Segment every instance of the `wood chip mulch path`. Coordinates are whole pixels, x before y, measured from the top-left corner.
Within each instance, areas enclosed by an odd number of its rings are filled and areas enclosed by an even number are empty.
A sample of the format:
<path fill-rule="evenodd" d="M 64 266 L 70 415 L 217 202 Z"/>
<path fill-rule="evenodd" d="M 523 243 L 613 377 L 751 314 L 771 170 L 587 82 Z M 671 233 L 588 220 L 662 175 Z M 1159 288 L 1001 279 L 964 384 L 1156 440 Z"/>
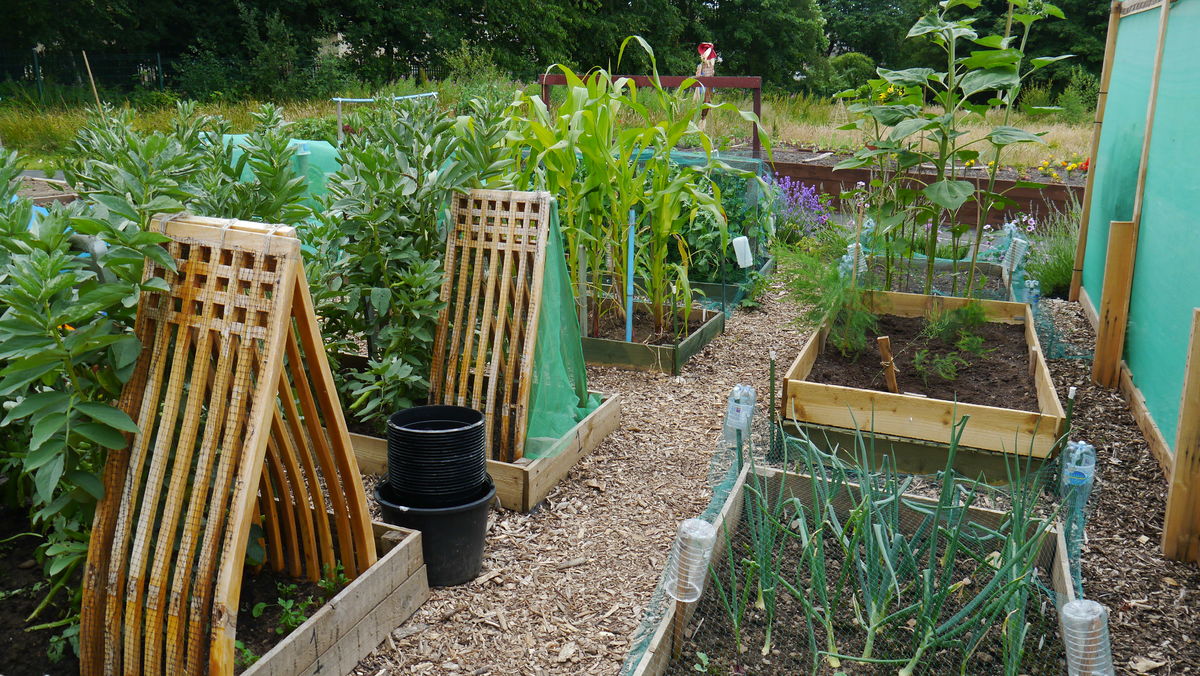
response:
<path fill-rule="evenodd" d="M 680 376 L 588 367 L 590 389 L 624 394 L 621 426 L 588 457 L 582 460 L 534 512 L 526 515 L 496 508 L 490 516 L 482 575 L 466 586 L 433 589 L 429 600 L 354 672 L 365 675 L 400 674 L 615 674 L 623 663 L 644 608 L 654 593 L 680 520 L 696 516 L 710 503 L 708 473 L 730 390 L 738 383 L 750 383 L 758 390 L 758 415 L 764 415 L 768 389 L 769 352 L 775 349 L 781 362 L 790 361 L 799 351 L 806 333 L 792 321 L 797 312 L 778 280 L 757 310 L 735 312 L 722 335 L 691 359 Z"/>
<path fill-rule="evenodd" d="M 431 599 L 356 668 L 355 674 L 378 676 L 385 674 L 617 674 L 660 576 L 679 520 L 699 514 L 709 504 L 708 472 L 729 391 L 737 383 L 750 383 L 759 391 L 759 416 L 766 410 L 769 350 L 778 352 L 780 374 L 801 347 L 805 334 L 792 320 L 799 312 L 777 280 L 758 311 L 737 311 L 722 334 L 690 362 L 681 377 L 589 367 L 591 388 L 625 395 L 621 426 L 590 457 L 583 459 L 535 512 L 525 515 L 496 508 L 490 516 L 482 575 L 465 586 L 432 590 Z M 1049 362 L 1062 399 L 1070 385 L 1078 387 L 1075 438 L 1092 442 L 1099 452 L 1098 483 L 1092 498 L 1083 568 L 1085 595 L 1107 605 L 1117 673 L 1200 674 L 1200 566 L 1164 561 L 1159 544 L 1166 493 L 1164 477 L 1119 394 L 1090 384 L 1090 360 L 1057 358 Z M 1075 345 L 1090 346 L 1095 338 L 1076 304 L 1046 301 L 1062 334 Z"/>

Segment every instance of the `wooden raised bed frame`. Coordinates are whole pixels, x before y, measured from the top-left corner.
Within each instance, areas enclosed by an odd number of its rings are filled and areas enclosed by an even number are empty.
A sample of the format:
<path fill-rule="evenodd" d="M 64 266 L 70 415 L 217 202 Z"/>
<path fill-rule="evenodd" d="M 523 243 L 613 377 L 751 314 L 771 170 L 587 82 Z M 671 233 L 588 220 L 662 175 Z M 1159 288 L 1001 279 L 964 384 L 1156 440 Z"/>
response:
<path fill-rule="evenodd" d="M 544 499 L 580 459 L 588 455 L 613 431 L 619 427 L 621 411 L 621 395 L 602 395 L 602 404 L 573 428 L 558 442 L 559 450 L 555 455 L 536 459 L 522 458 L 512 463 L 488 459 L 487 468 L 496 485 L 497 496 L 502 506 L 513 511 L 528 512 Z M 351 433 L 350 438 L 361 472 L 385 475 L 387 471 L 387 448 L 386 439 Z"/>
<path fill-rule="evenodd" d="M 657 345 L 589 337 L 582 337 L 582 347 L 585 360 L 589 365 L 610 366 L 634 370 L 667 373 L 678 375 L 688 360 L 724 331 L 725 315 L 719 311 L 712 312 L 698 307 L 695 311 L 710 314 L 700 328 L 688 335 L 676 345 Z"/>
<path fill-rule="evenodd" d="M 657 625 L 645 652 L 632 673 L 636 676 L 658 676 L 666 670 L 673 658 L 675 617 L 681 612 L 685 626 L 689 623 L 698 604 L 677 602 L 669 600 L 667 610 Z M 1049 562 L 1052 583 L 1059 605 L 1075 599 L 1065 541 L 1059 529 L 1052 527 L 1048 531 L 1039 554 L 1040 560 Z M 713 523 L 718 530 L 711 561 L 720 561 L 726 542 L 732 542 L 741 518 L 745 485 L 752 468 L 747 467 L 740 474 Z M 810 479 L 807 475 L 789 472 L 785 481 L 785 494 L 799 498 L 807 504 L 811 502 Z M 984 508 L 972 507 L 970 511 L 975 522 L 995 528 L 1009 518 L 1007 513 Z M 774 492 L 779 484 L 780 470 L 769 468 L 754 468 L 755 473 L 764 481 L 768 491 Z M 927 504 L 936 504 L 936 500 L 928 497 L 905 494 L 906 499 Z M 844 512 L 848 506 L 844 502 L 836 505 L 837 510 Z M 901 505 L 903 511 L 912 511 L 905 505 Z"/>
<path fill-rule="evenodd" d="M 410 617 L 429 598 L 429 593 L 420 532 L 374 522 L 372 528 L 380 558 L 377 562 L 349 584 L 291 633 L 243 672 L 243 676 L 293 676 L 323 673 L 334 674 L 349 674 L 358 663 L 384 641 L 387 635 Z"/>
<path fill-rule="evenodd" d="M 964 416 L 971 416 L 960 441 L 961 446 L 988 451 L 1029 454 L 1036 458 L 1051 458 L 1065 423 L 1065 415 L 1039 344 L 1034 318 L 1027 303 L 980 300 L 989 322 L 1024 325 L 1029 354 L 1030 376 L 1035 382 L 1039 411 L 1033 412 L 811 382 L 806 380 L 822 350 L 830 328 L 828 318 L 809 338 L 784 377 L 780 411 L 782 419 L 850 430 L 858 429 L 941 444 L 949 444 L 954 422 Z M 936 310 L 952 310 L 973 301 L 961 298 L 877 291 L 870 292 L 869 305 L 877 313 L 908 317 L 924 317 Z"/>

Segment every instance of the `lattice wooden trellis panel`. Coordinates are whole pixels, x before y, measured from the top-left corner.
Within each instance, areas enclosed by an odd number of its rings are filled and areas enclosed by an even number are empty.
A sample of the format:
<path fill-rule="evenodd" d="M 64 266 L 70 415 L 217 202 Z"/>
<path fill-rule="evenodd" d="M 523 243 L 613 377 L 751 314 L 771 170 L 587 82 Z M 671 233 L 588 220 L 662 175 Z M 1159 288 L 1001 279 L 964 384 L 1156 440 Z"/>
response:
<path fill-rule="evenodd" d="M 452 207 L 452 230 L 447 241 L 444 282 L 441 290 L 442 310 L 435 342 L 431 378 L 430 402 L 471 407 L 485 412 L 488 429 L 488 444 L 494 459 L 510 462 L 523 455 L 532 372 L 542 292 L 551 201 L 549 193 L 475 190 L 468 195 L 455 195 Z"/>
<path fill-rule="evenodd" d="M 119 406 L 140 425 L 127 448 L 110 454 L 104 471 L 105 496 L 98 506 L 85 575 L 81 636 L 81 671 L 85 674 L 231 674 L 237 609 L 251 525 L 262 524 L 267 566 L 314 582 L 341 563 L 348 578 L 362 573 L 376 558 L 364 491 L 326 359 L 293 228 L 185 216 L 156 218 L 152 227 L 171 239 L 165 246 L 178 263 L 177 273 L 147 262 L 146 275 L 164 277 L 171 291 L 141 297 L 135 330 L 144 347 Z"/>

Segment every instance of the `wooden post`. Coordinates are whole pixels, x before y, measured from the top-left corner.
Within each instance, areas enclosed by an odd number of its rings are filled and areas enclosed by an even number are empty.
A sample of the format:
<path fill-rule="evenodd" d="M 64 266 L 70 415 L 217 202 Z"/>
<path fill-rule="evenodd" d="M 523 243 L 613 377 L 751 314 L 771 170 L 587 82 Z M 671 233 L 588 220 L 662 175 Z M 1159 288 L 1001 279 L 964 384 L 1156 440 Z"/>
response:
<path fill-rule="evenodd" d="M 1091 164 L 1085 186 L 1074 265 L 1068 299 L 1072 301 L 1078 301 L 1084 260 L 1096 170 L 1098 147 L 1101 134 L 1109 88 L 1111 83 L 1113 58 L 1116 50 L 1116 42 L 1121 15 L 1121 4 L 1119 0 L 1111 3 L 1104 59 L 1095 115 L 1089 158 Z"/>
<path fill-rule="evenodd" d="M 1118 381 L 1119 365 L 1122 358 L 1132 284 L 1133 266 L 1133 244 L 1136 237 L 1136 227 L 1132 221 L 1111 221 L 1102 293 L 1099 310 L 1099 325 L 1091 380 L 1104 387 L 1115 387 Z"/>
<path fill-rule="evenodd" d="M 98 113 L 104 114 L 93 75 L 87 55 L 85 50 L 81 50 L 82 55 L 89 80 L 96 104 Z"/>
<path fill-rule="evenodd" d="M 885 377 L 889 391 L 893 393 L 899 393 L 893 355 L 891 349 L 889 336 L 881 336 L 877 338 L 877 344 L 882 360 L 881 365 L 883 366 Z"/>
<path fill-rule="evenodd" d="M 1193 319 L 1179 414 L 1174 468 L 1170 479 L 1162 543 L 1164 557 L 1200 563 L 1200 308 L 1194 308 Z"/>

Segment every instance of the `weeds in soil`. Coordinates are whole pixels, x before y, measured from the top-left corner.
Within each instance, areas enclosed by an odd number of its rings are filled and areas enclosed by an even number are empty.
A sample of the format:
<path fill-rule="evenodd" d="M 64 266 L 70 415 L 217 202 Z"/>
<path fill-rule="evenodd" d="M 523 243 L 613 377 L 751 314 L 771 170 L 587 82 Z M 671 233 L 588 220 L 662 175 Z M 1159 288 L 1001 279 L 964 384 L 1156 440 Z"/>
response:
<path fill-rule="evenodd" d="M 308 618 L 307 610 L 320 603 L 312 595 L 301 598 L 298 585 L 280 582 L 277 585 L 278 597 L 275 604 L 260 602 L 253 607 L 251 613 L 254 618 L 261 617 L 265 610 L 273 605 L 280 609 L 279 617 L 275 632 L 280 635 L 286 635 L 305 622 Z"/>
<path fill-rule="evenodd" d="M 337 594 L 337 592 L 349 582 L 349 578 L 345 574 L 343 565 L 339 560 L 334 567 L 327 564 L 323 567 L 321 580 L 317 583 L 327 599 Z"/>
<path fill-rule="evenodd" d="M 235 641 L 235 667 L 242 669 L 247 668 L 257 662 L 259 656 L 252 650 L 244 645 L 243 641 Z"/>
<path fill-rule="evenodd" d="M 920 375 L 924 383 L 928 385 L 930 374 L 934 374 L 945 380 L 956 380 L 959 374 L 957 370 L 970 365 L 958 352 L 938 353 L 925 349 L 919 349 L 914 355 L 912 362 L 913 367 Z"/>

